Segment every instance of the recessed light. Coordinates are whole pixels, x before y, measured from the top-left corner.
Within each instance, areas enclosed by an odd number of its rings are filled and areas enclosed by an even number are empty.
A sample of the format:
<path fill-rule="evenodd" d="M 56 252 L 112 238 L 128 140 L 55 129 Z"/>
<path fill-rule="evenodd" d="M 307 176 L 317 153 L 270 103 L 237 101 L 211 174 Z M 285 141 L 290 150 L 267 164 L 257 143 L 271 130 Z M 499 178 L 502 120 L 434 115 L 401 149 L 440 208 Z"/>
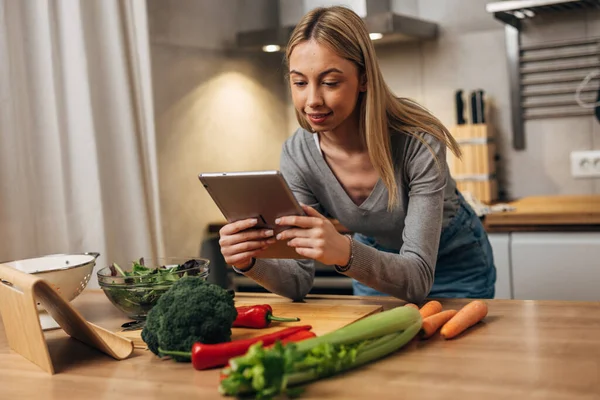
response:
<path fill-rule="evenodd" d="M 282 48 L 278 45 L 270 44 L 271 45 L 266 45 L 262 47 L 262 50 L 265 52 L 276 52 L 280 50 Z"/>
<path fill-rule="evenodd" d="M 380 33 L 370 33 L 369 35 L 371 40 L 378 40 L 382 38 L 384 36 Z"/>

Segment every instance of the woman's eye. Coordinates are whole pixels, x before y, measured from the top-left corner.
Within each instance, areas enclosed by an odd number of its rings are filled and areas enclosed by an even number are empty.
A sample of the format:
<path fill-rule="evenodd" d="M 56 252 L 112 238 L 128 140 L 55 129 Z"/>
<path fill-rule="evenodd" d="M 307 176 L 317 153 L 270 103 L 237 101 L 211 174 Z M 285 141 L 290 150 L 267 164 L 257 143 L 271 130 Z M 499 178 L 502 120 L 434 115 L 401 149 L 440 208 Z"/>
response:
<path fill-rule="evenodd" d="M 306 84 L 306 82 L 300 81 L 297 81 L 293 82 L 293 85 L 298 86 L 305 86 Z"/>
<path fill-rule="evenodd" d="M 338 82 L 334 81 L 326 81 L 324 82 L 323 83 L 323 84 L 330 87 L 334 87 L 334 86 L 338 85 Z"/>

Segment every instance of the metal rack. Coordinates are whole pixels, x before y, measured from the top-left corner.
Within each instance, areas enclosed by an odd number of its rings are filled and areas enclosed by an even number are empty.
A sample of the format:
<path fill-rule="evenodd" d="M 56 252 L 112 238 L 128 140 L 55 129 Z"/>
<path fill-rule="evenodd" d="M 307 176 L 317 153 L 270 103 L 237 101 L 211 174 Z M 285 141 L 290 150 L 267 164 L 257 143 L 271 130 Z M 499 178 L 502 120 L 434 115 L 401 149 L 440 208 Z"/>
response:
<path fill-rule="evenodd" d="M 600 38 L 590 38 L 546 43 L 528 46 L 521 46 L 520 35 L 524 21 L 534 19 L 546 15 L 593 9 L 600 9 L 600 0 L 518 0 L 514 1 L 500 1 L 487 4 L 487 11 L 493 13 L 494 17 L 505 23 L 505 29 L 511 102 L 513 137 L 513 147 L 518 150 L 525 149 L 524 120 L 593 115 L 593 109 L 585 109 L 578 106 L 575 97 L 576 88 L 591 71 L 600 68 Z M 587 100 L 594 94 L 593 84 L 599 82 L 596 76 L 589 88 L 581 91 Z"/>

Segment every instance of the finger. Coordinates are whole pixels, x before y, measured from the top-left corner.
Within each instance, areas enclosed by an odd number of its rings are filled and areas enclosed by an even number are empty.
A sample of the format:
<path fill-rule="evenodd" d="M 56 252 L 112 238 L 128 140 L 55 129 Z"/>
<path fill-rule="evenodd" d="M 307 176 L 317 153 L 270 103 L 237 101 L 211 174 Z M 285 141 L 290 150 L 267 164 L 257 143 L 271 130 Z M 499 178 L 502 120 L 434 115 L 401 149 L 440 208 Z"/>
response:
<path fill-rule="evenodd" d="M 322 226 L 323 220 L 319 218 L 308 216 L 284 216 L 286 217 L 281 217 L 276 220 L 276 224 L 282 226 L 295 226 L 303 228 L 310 228 Z"/>
<path fill-rule="evenodd" d="M 308 216 L 315 217 L 323 219 L 327 219 L 325 217 L 312 207 L 311 207 L 307 205 L 301 204 L 301 206 L 305 212 Z"/>
<path fill-rule="evenodd" d="M 235 265 L 233 266 L 240 264 L 245 263 L 251 259 L 251 258 L 256 257 L 265 249 L 263 248 L 256 250 L 237 254 L 233 256 L 229 257 L 225 259 L 225 262 L 230 265 Z"/>
<path fill-rule="evenodd" d="M 267 239 L 269 240 L 257 241 L 245 241 L 238 244 L 233 245 L 222 248 L 222 254 L 225 256 L 232 256 L 243 253 L 265 248 L 277 241 L 274 239 Z"/>
<path fill-rule="evenodd" d="M 234 223 L 229 223 L 222 227 L 219 232 L 221 236 L 228 236 L 252 227 L 256 225 L 258 221 L 255 217 L 250 219 L 248 219 L 232 222 Z"/>
<path fill-rule="evenodd" d="M 272 237 L 274 233 L 272 230 L 256 229 L 250 229 L 250 230 L 228 236 L 224 236 L 220 238 L 219 243 L 221 247 L 227 246 L 231 246 L 236 244 L 244 242 L 261 240 L 265 238 Z"/>
<path fill-rule="evenodd" d="M 313 248 L 299 247 L 298 247 L 294 249 L 298 254 L 307 258 L 312 259 L 318 259 L 323 256 L 322 252 Z"/>
<path fill-rule="evenodd" d="M 303 229 L 291 228 L 283 231 L 279 233 L 276 237 L 277 240 L 286 240 L 291 239 L 296 237 L 300 237 L 307 238 L 311 237 L 311 233 L 309 229 Z"/>
<path fill-rule="evenodd" d="M 324 247 L 324 240 L 320 239 L 300 238 L 296 237 L 288 241 L 287 245 L 291 247 L 298 247 L 315 249 L 319 249 L 321 252 Z"/>

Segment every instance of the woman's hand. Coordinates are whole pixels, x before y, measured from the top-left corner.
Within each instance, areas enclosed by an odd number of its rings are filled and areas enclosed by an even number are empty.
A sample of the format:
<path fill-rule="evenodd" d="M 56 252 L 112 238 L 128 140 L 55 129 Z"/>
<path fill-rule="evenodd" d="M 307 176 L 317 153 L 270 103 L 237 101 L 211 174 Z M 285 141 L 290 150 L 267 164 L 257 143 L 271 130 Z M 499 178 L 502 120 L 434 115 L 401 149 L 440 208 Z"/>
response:
<path fill-rule="evenodd" d="M 219 243 L 221 248 L 221 252 L 227 264 L 231 265 L 241 270 L 248 268 L 252 263 L 252 258 L 272 244 L 276 242 L 273 237 L 273 231 L 264 229 L 249 229 L 257 224 L 257 219 L 246 219 L 227 224 L 219 230 L 220 238 Z"/>
<path fill-rule="evenodd" d="M 339 265 L 344 266 L 348 264 L 351 253 L 351 244 L 349 238 L 339 233 L 331 222 L 311 207 L 302 204 L 302 207 L 308 216 L 289 216 L 278 218 L 277 224 L 283 226 L 294 226 L 276 235 L 278 240 L 287 240 L 289 246 L 294 247 L 297 253 L 308 258 L 316 260 L 327 265 Z"/>

